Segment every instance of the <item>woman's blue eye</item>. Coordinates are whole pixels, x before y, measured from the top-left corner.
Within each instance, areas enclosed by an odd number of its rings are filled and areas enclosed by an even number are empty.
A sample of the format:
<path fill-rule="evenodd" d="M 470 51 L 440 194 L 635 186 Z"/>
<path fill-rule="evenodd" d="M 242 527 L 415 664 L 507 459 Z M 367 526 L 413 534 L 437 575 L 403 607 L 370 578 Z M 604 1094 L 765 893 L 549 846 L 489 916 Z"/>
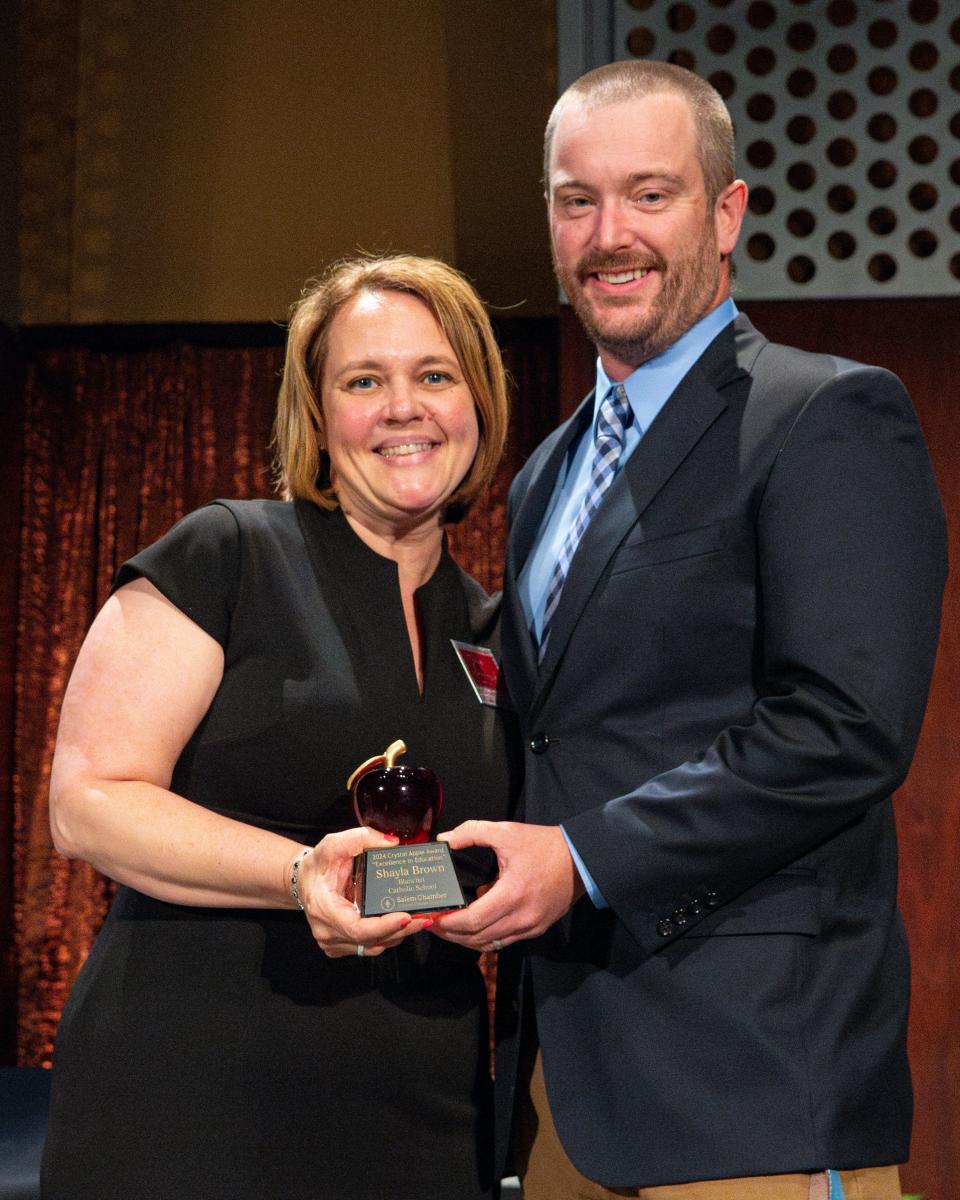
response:
<path fill-rule="evenodd" d="M 374 385 L 374 380 L 370 377 L 359 377 L 359 378 L 352 380 L 349 385 L 351 388 L 359 390 L 370 390 Z"/>
<path fill-rule="evenodd" d="M 424 377 L 425 382 L 432 384 L 442 383 L 448 381 L 449 377 L 444 372 L 438 371 L 432 371 L 427 373 Z"/>

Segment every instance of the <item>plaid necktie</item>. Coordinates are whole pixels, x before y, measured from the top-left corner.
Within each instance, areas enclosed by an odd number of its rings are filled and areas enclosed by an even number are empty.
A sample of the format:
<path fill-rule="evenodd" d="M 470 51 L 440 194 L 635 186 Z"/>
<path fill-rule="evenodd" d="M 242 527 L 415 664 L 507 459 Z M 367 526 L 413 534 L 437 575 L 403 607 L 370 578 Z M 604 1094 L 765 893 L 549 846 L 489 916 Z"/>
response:
<path fill-rule="evenodd" d="M 577 547 L 604 495 L 614 478 L 623 448 L 625 430 L 632 420 L 632 412 L 624 387 L 618 384 L 610 389 L 600 406 L 594 443 L 595 449 L 589 482 L 581 507 L 562 545 L 548 588 L 538 660 L 543 659 L 548 641 L 552 619 L 558 607 L 565 580 Z"/>

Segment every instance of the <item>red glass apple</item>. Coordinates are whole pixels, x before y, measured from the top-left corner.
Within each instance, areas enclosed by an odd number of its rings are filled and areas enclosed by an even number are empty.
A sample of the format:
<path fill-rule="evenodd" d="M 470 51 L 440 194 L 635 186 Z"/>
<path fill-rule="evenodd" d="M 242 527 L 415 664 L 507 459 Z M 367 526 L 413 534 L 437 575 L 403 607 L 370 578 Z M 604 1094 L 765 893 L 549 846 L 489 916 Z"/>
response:
<path fill-rule="evenodd" d="M 442 804 L 442 787 L 439 779 L 430 768 L 395 764 L 395 759 L 407 750 L 403 741 L 395 741 L 384 754 L 368 760 L 351 775 L 348 784 L 352 791 L 354 811 L 360 824 L 397 837 L 401 844 L 416 844 L 432 840 Z"/>

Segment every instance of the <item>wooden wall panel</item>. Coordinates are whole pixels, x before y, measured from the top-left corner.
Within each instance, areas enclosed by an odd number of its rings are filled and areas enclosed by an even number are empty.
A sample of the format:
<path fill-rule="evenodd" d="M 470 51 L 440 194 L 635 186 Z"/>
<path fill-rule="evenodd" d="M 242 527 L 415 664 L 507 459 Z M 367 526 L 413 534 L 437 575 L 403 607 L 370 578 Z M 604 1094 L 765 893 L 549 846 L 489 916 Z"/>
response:
<path fill-rule="evenodd" d="M 904 1192 L 922 1193 L 926 1200 L 954 1200 L 960 1179 L 960 926 L 953 918 L 953 902 L 960 890 L 960 742 L 957 731 L 960 690 L 960 593 L 955 566 L 960 560 L 960 453 L 956 450 L 960 410 L 960 299 L 900 299 L 863 301 L 741 302 L 742 311 L 772 340 L 881 365 L 899 374 L 909 389 L 926 436 L 948 517 L 951 572 L 945 595 L 940 646 L 926 718 L 912 769 L 895 802 L 901 847 L 900 899 L 912 948 L 913 972 L 910 1043 L 916 1098 L 916 1113 L 910 1162 L 902 1170 Z M 569 308 L 561 310 L 561 410 L 568 414 L 592 384 L 594 352 Z"/>

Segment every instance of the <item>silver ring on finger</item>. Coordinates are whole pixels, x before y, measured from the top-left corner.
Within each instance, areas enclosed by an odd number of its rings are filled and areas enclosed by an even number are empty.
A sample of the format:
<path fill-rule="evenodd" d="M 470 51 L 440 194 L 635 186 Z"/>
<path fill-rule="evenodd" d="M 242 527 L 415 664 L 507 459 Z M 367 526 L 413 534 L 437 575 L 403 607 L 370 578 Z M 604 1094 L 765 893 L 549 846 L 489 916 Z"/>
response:
<path fill-rule="evenodd" d="M 360 958 L 364 957 L 365 953 L 365 948 L 363 944 L 357 944 L 356 949 L 356 957 Z"/>
<path fill-rule="evenodd" d="M 504 948 L 503 943 L 498 939 L 493 939 L 491 943 L 492 949 L 497 952 L 502 951 Z"/>

